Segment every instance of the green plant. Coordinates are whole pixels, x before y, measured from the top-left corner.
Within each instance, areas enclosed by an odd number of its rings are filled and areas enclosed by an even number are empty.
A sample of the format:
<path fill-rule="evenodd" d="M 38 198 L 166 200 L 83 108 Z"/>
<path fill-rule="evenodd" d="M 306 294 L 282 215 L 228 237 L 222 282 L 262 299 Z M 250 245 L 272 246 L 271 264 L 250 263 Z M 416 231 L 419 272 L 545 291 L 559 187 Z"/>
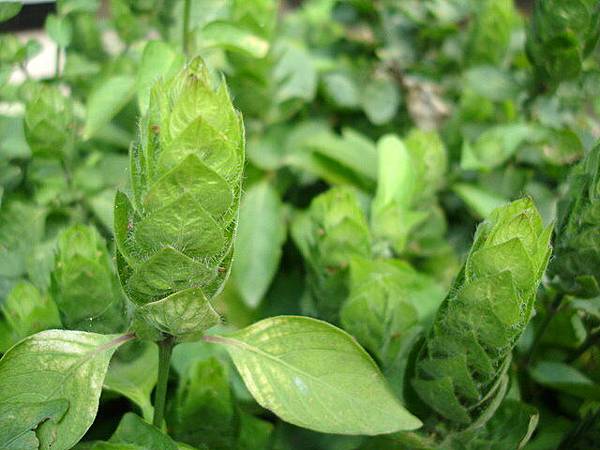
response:
<path fill-rule="evenodd" d="M 593 448 L 600 422 L 600 305 L 598 288 L 600 131 L 599 11 L 597 2 L 537 0 L 530 10 L 511 0 L 303 0 L 109 0 L 59 0 L 43 26 L 56 57 L 41 75 L 34 64 L 43 46 L 36 39 L 3 32 L 0 41 L 0 448 L 14 449 L 399 450 L 540 450 Z M 19 2 L 0 2 L 0 21 L 22 14 Z"/>

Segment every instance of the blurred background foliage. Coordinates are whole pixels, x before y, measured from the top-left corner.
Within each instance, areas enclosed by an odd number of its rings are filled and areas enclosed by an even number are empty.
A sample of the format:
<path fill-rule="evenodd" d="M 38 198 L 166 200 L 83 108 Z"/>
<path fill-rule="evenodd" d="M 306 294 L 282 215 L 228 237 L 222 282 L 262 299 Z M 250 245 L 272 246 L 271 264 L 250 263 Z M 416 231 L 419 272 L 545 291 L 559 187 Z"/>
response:
<path fill-rule="evenodd" d="M 43 26 L 58 50 L 54 76 L 35 78 L 27 69 L 42 47 L 37 41 L 6 32 L 0 38 L 0 353 L 28 334 L 55 327 L 106 332 L 122 331 L 127 325 L 127 307 L 115 273 L 112 214 L 115 191 L 127 186 L 128 149 L 154 80 L 180 69 L 187 55 L 202 55 L 216 78 L 225 77 L 236 107 L 242 112 L 246 128 L 247 166 L 232 277 L 217 302 L 226 327 L 236 328 L 277 314 L 304 314 L 329 320 L 351 332 L 381 365 L 395 393 L 402 398 L 407 356 L 415 341 L 427 329 L 469 250 L 476 224 L 497 207 L 524 195 L 532 198 L 547 224 L 556 221 L 558 198 L 566 192 L 568 169 L 587 154 L 600 136 L 600 61 L 596 44 L 600 30 L 600 11 L 597 0 L 549 0 L 516 4 L 509 0 L 304 0 L 208 0 L 191 2 L 189 30 L 183 34 L 183 0 L 59 0 Z M 511 449 L 527 443 L 528 450 L 591 448 L 600 428 L 600 353 L 599 349 L 600 297 L 565 289 L 547 279 L 537 298 L 536 315 L 517 346 L 517 354 L 507 372 L 510 379 L 507 399 L 483 430 L 448 436 L 445 449 Z M 435 426 L 420 434 L 374 438 L 329 436 L 298 429 L 279 421 L 254 403 L 223 352 L 201 343 L 189 343 L 175 349 L 168 422 L 175 438 L 201 449 L 383 449 L 432 448 Z M 150 396 L 156 377 L 154 346 L 139 343 L 120 350 L 109 372 L 97 421 L 88 434 L 88 439 L 109 437 L 125 411 L 151 416 Z"/>

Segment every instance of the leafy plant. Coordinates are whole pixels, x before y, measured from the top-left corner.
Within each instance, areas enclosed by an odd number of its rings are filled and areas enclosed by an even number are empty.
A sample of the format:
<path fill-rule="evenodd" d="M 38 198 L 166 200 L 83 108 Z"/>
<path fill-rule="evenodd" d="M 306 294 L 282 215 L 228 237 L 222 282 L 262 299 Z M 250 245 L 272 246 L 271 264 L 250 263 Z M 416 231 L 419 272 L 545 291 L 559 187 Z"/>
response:
<path fill-rule="evenodd" d="M 3 31 L 0 38 L 0 449 L 80 449 L 367 450 L 586 449 L 594 447 L 599 423 L 600 294 L 598 273 L 600 173 L 600 69 L 597 46 L 600 12 L 596 1 L 426 0 L 391 1 L 287 0 L 110 0 L 59 0 L 42 27 L 49 40 Z M 1 2 L 0 22 L 23 14 L 20 2 Z M 54 59 L 39 65 L 50 44 Z"/>

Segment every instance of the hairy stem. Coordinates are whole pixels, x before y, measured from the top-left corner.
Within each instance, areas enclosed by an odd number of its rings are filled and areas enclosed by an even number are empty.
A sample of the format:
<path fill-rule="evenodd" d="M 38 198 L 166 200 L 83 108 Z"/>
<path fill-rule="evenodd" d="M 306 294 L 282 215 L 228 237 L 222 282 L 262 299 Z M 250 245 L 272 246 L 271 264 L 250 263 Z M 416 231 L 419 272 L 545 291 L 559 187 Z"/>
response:
<path fill-rule="evenodd" d="M 173 336 L 169 336 L 164 340 L 159 342 L 159 356 L 158 379 L 155 393 L 154 410 L 153 425 L 158 428 L 162 427 L 165 409 L 167 388 L 172 350 L 175 344 Z"/>
<path fill-rule="evenodd" d="M 184 54 L 188 55 L 188 36 L 189 32 L 190 18 L 191 0 L 184 0 L 183 24 L 182 39 L 183 46 L 183 50 Z"/>

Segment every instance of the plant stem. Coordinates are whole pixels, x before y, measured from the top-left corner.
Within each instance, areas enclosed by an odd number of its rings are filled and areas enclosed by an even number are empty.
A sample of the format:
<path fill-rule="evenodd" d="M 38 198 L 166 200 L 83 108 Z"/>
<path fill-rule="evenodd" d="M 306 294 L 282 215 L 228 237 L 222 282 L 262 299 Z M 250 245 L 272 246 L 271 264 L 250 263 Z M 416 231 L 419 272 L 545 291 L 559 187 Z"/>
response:
<path fill-rule="evenodd" d="M 170 336 L 158 343 L 159 347 L 159 356 L 158 379 L 155 393 L 154 410 L 153 425 L 158 428 L 162 427 L 165 409 L 166 397 L 168 380 L 172 350 L 175 344 L 173 336 Z"/>
<path fill-rule="evenodd" d="M 55 79 L 58 80 L 60 79 L 60 75 L 61 55 L 61 47 L 57 44 L 56 50 L 55 69 Z"/>
<path fill-rule="evenodd" d="M 183 24 L 182 39 L 183 51 L 185 55 L 188 55 L 188 40 L 189 28 L 190 18 L 191 0 L 184 0 Z"/>
<path fill-rule="evenodd" d="M 527 367 L 532 360 L 539 347 L 541 340 L 547 329 L 550 323 L 556 314 L 559 310 L 561 306 L 565 296 L 561 292 L 554 300 L 550 306 L 543 321 L 537 331 L 534 337 L 529 353 L 524 361 L 524 366 Z"/>

